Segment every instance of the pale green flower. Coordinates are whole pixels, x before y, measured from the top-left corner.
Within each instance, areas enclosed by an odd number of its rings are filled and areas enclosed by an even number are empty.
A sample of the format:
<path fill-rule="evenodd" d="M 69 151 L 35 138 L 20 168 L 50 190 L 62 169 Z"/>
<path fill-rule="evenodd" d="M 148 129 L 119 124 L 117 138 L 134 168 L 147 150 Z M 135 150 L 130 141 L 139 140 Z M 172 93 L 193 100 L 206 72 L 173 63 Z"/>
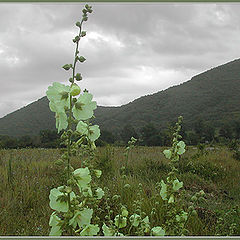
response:
<path fill-rule="evenodd" d="M 119 215 L 117 215 L 114 220 L 115 220 L 115 225 L 120 228 L 126 227 L 127 223 L 127 218 L 125 217 L 123 217 Z"/>
<path fill-rule="evenodd" d="M 149 217 L 147 216 L 142 220 L 141 224 L 141 228 L 143 229 L 145 233 L 148 233 L 150 230 L 150 224 Z"/>
<path fill-rule="evenodd" d="M 91 141 L 93 142 L 97 140 L 100 136 L 100 130 L 98 125 L 94 125 L 89 127 L 88 135 L 87 135 L 90 140 Z"/>
<path fill-rule="evenodd" d="M 122 216 L 127 217 L 128 215 L 128 211 L 126 207 L 124 206 L 122 206 L 121 211 L 122 212 Z"/>
<path fill-rule="evenodd" d="M 76 129 L 80 134 L 85 135 L 86 135 L 91 142 L 93 142 L 99 138 L 100 134 L 100 130 L 98 125 L 88 126 L 89 125 L 81 121 L 79 121 L 79 123 L 77 125 Z"/>
<path fill-rule="evenodd" d="M 135 213 L 132 215 L 131 215 L 129 219 L 131 223 L 134 227 L 137 227 L 139 224 L 141 220 L 141 219 L 140 215 L 139 215 Z"/>
<path fill-rule="evenodd" d="M 183 182 L 179 182 L 178 178 L 177 180 L 176 178 L 173 182 L 173 189 L 174 191 L 178 191 L 179 189 L 183 187 Z"/>
<path fill-rule="evenodd" d="M 181 215 L 176 215 L 176 221 L 180 222 L 181 221 L 186 221 L 188 217 L 188 213 L 184 211 L 183 212 L 182 210 Z"/>
<path fill-rule="evenodd" d="M 73 108 L 73 116 L 78 120 L 86 120 L 92 117 L 93 115 L 93 109 L 94 111 L 97 107 L 96 102 L 91 100 L 93 98 L 92 94 L 85 92 L 81 95 L 80 95 L 75 104 Z"/>
<path fill-rule="evenodd" d="M 114 236 L 115 234 L 115 233 L 114 229 L 112 229 L 109 227 L 104 223 L 102 227 L 102 229 L 105 237 L 106 236 Z"/>
<path fill-rule="evenodd" d="M 96 225 L 90 224 L 86 226 L 80 233 L 81 236 L 92 236 L 97 235 L 100 229 L 99 228 L 97 224 Z"/>
<path fill-rule="evenodd" d="M 49 86 L 47 92 L 46 90 L 47 97 L 51 103 L 52 102 L 53 102 L 58 105 L 58 110 L 60 107 L 63 111 L 64 110 L 66 106 L 69 110 L 70 106 L 70 86 L 67 86 L 63 84 L 56 82 L 55 83 L 54 81 L 53 86 Z"/>
<path fill-rule="evenodd" d="M 180 155 L 182 155 L 185 151 L 185 146 L 186 146 L 184 142 L 182 141 L 180 141 L 177 145 L 178 149 L 177 153 Z"/>
<path fill-rule="evenodd" d="M 51 110 L 52 111 L 56 113 L 55 115 L 56 121 L 56 127 L 58 130 L 58 134 L 62 129 L 66 129 L 68 125 L 67 116 L 65 112 L 66 111 L 60 108 L 62 107 L 60 107 L 54 102 L 49 102 L 49 106 Z"/>
<path fill-rule="evenodd" d="M 51 230 L 49 234 L 49 236 L 60 236 L 62 235 L 62 231 L 60 226 L 58 224 L 60 223 L 61 219 L 57 216 L 55 212 L 53 212 L 50 217 L 49 224 L 50 227 L 51 225 Z"/>
<path fill-rule="evenodd" d="M 104 195 L 104 191 L 102 190 L 103 189 L 99 187 L 96 189 L 97 199 L 101 199 Z"/>
<path fill-rule="evenodd" d="M 153 227 L 151 231 L 153 236 L 164 236 L 165 234 L 165 230 L 161 227 L 154 227 L 154 229 Z"/>
<path fill-rule="evenodd" d="M 168 201 L 168 203 L 173 203 L 174 201 L 174 195 L 172 193 Z"/>
<path fill-rule="evenodd" d="M 62 187 L 54 188 L 50 191 L 49 200 L 50 198 L 50 207 L 54 210 L 63 212 L 67 212 L 69 208 L 67 201 L 67 200 L 64 201 L 56 200 L 60 197 L 64 197 L 66 195 L 59 190 L 63 187 L 61 186 Z M 71 192 L 70 195 L 70 200 L 71 200 L 75 197 L 75 193 L 73 192 Z"/>
<path fill-rule="evenodd" d="M 79 121 L 76 127 L 76 129 L 79 133 L 83 135 L 87 135 L 88 131 L 88 124 L 82 121 Z"/>
<path fill-rule="evenodd" d="M 84 196 L 87 197 L 88 196 L 92 197 L 92 190 L 90 186 L 86 186 L 88 187 L 81 187 L 81 190 Z"/>
<path fill-rule="evenodd" d="M 77 180 L 78 184 L 78 186 L 82 189 L 86 188 L 91 181 L 91 177 L 90 172 L 88 168 L 89 167 L 84 167 L 86 168 L 82 168 L 76 169 L 73 173 L 74 175 Z"/>
<path fill-rule="evenodd" d="M 168 150 L 164 150 L 163 152 L 166 158 L 170 159 L 172 155 L 172 153 L 170 149 Z"/>
<path fill-rule="evenodd" d="M 161 180 L 161 185 L 160 196 L 161 196 L 163 200 L 167 200 L 167 185 L 163 182 L 165 181 Z"/>
<path fill-rule="evenodd" d="M 90 224 L 93 212 L 93 210 L 88 208 L 84 208 L 82 211 L 77 210 L 74 215 L 72 219 L 70 219 L 69 224 L 70 225 L 72 225 L 75 229 L 78 224 L 79 228 L 83 228 L 88 225 Z"/>

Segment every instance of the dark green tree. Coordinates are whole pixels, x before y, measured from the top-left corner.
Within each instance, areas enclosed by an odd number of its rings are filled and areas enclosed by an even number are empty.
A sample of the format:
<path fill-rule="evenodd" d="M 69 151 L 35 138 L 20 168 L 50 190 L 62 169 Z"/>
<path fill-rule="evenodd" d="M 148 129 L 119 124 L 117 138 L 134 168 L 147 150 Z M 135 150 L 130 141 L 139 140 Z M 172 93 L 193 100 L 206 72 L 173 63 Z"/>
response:
<path fill-rule="evenodd" d="M 27 135 L 25 136 L 23 136 L 18 139 L 18 147 L 23 148 L 29 147 L 33 147 L 33 141 L 31 137 Z"/>
<path fill-rule="evenodd" d="M 233 129 L 232 124 L 228 123 L 230 122 L 225 122 L 220 128 L 219 132 L 219 136 L 224 138 L 228 140 L 232 139 L 233 137 Z"/>
<path fill-rule="evenodd" d="M 126 145 L 131 138 L 132 137 L 136 138 L 137 140 L 139 137 L 133 126 L 130 124 L 126 124 L 128 125 L 125 125 L 120 133 L 120 136 L 122 140 L 123 140 Z"/>
<path fill-rule="evenodd" d="M 58 134 L 56 130 L 41 130 L 40 133 L 40 142 L 42 147 L 49 148 L 55 148 L 60 146 L 60 134 Z"/>
<path fill-rule="evenodd" d="M 140 132 L 141 132 L 141 144 L 147 146 L 158 146 L 162 145 L 163 141 L 160 131 L 158 131 L 152 123 L 149 123 L 142 128 Z"/>
<path fill-rule="evenodd" d="M 114 143 L 116 139 L 115 135 L 113 135 L 113 133 L 107 130 L 101 130 L 101 134 L 99 138 L 98 140 L 97 138 L 96 145 L 99 146 L 103 146 L 107 144 L 112 144 Z"/>

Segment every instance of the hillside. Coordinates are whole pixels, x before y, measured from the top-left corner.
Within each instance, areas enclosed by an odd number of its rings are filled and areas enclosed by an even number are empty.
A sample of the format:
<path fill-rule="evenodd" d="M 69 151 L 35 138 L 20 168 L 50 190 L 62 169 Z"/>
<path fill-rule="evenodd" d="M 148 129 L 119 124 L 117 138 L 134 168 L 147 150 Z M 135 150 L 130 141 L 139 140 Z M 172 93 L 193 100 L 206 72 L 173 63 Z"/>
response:
<path fill-rule="evenodd" d="M 224 121 L 228 121 L 240 117 L 240 109 L 239 105 L 240 101 L 240 58 L 228 63 L 217 67 L 195 76 L 190 80 L 180 85 L 172 87 L 166 90 L 150 95 L 141 97 L 127 104 L 120 107 L 98 107 L 95 112 L 96 117 L 95 122 L 100 125 L 101 129 L 107 129 L 116 132 L 121 129 L 125 124 L 131 124 L 138 130 L 147 123 L 151 122 L 160 128 L 164 127 L 168 122 L 175 121 L 180 114 L 184 117 L 184 121 L 187 125 L 191 125 L 199 117 L 218 126 Z M 23 135 L 38 135 L 39 131 L 43 129 L 55 129 L 55 123 L 54 114 L 49 110 L 47 97 L 43 97 L 37 101 L 30 104 L 0 119 L 0 135 L 20 136 Z"/>

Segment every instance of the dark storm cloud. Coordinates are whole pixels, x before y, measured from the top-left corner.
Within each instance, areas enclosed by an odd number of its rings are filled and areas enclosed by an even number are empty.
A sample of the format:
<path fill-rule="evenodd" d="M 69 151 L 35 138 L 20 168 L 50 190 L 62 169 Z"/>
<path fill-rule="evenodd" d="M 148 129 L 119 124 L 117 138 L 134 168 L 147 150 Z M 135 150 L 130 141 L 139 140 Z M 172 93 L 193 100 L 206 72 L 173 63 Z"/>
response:
<path fill-rule="evenodd" d="M 150 3 L 92 3 L 94 12 L 90 16 L 83 28 L 88 32 L 86 38 L 81 39 L 80 54 L 86 57 L 87 61 L 77 67 L 85 79 L 81 83 L 81 89 L 88 88 L 100 105 L 114 105 L 125 104 L 140 96 L 156 92 L 171 86 L 188 80 L 194 75 L 210 68 L 238 58 L 240 35 L 240 18 L 239 14 L 240 4 L 222 4 Z M 1 82 L 0 117 L 45 95 L 47 87 L 55 81 L 66 83 L 71 74 L 60 68 L 66 63 L 72 63 L 74 47 L 72 41 L 78 30 L 74 25 L 76 21 L 80 20 L 83 4 L 73 3 L 56 3 L 8 4 L 0 4 L 0 76 Z"/>

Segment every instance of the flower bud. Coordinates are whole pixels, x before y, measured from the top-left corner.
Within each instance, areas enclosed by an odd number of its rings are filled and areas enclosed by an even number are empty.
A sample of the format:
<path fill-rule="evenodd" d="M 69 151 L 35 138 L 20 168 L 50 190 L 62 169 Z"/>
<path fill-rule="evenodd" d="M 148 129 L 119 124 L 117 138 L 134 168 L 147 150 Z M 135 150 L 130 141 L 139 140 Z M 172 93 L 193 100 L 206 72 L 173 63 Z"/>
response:
<path fill-rule="evenodd" d="M 80 73 L 77 73 L 75 77 L 76 81 L 78 81 L 82 80 L 82 77 Z"/>
<path fill-rule="evenodd" d="M 81 62 L 84 62 L 86 59 L 82 56 L 81 56 L 77 59 Z"/>
<path fill-rule="evenodd" d="M 70 94 L 73 96 L 75 96 L 79 95 L 81 90 L 79 86 L 75 83 L 73 84 L 72 85 L 70 90 Z"/>
<path fill-rule="evenodd" d="M 188 209 L 189 211 L 193 211 L 194 209 L 194 207 L 193 206 L 189 206 Z"/>
<path fill-rule="evenodd" d="M 196 210 L 193 210 L 192 213 L 193 216 L 197 216 L 198 215 Z"/>
<path fill-rule="evenodd" d="M 64 68 L 66 71 L 70 69 L 71 67 L 71 65 L 70 64 L 66 64 L 61 68 Z"/>
<path fill-rule="evenodd" d="M 67 193 L 71 193 L 72 192 L 72 188 L 67 186 L 65 188 L 65 192 Z"/>
<path fill-rule="evenodd" d="M 205 194 L 206 193 L 202 190 L 200 191 L 199 192 L 200 196 L 204 196 Z"/>
<path fill-rule="evenodd" d="M 81 37 L 77 36 L 74 38 L 75 42 L 77 42 L 81 39 L 79 38 Z"/>
<path fill-rule="evenodd" d="M 83 16 L 83 21 L 87 21 L 88 19 L 89 18 L 85 16 L 84 18 Z"/>
<path fill-rule="evenodd" d="M 82 37 L 86 36 L 86 31 L 82 31 L 81 34 Z"/>
<path fill-rule="evenodd" d="M 194 196 L 190 199 L 193 201 L 197 201 L 197 198 L 198 197 Z"/>
<path fill-rule="evenodd" d="M 68 185 L 73 185 L 74 183 L 75 182 L 71 179 L 70 178 L 67 182 Z"/>
<path fill-rule="evenodd" d="M 76 26 L 79 27 L 81 27 L 81 23 L 78 21 L 77 23 L 76 21 Z"/>
<path fill-rule="evenodd" d="M 74 83 L 73 78 L 69 78 L 69 82 L 73 83 L 73 81 Z"/>

